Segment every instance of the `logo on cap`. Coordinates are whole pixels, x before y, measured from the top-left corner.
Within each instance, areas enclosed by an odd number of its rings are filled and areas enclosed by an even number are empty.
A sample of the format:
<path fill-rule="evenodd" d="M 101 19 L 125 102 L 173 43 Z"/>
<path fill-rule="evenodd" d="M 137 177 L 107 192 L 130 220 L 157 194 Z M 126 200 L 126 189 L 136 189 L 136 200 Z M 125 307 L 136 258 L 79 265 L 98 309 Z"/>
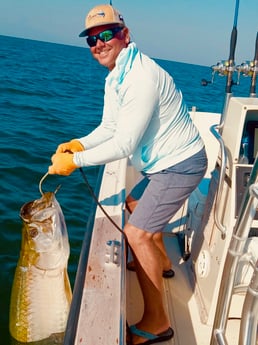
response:
<path fill-rule="evenodd" d="M 105 17 L 105 12 L 101 11 L 103 12 L 98 12 L 94 14 L 89 14 L 88 18 L 89 20 L 95 17 L 100 16 Z"/>

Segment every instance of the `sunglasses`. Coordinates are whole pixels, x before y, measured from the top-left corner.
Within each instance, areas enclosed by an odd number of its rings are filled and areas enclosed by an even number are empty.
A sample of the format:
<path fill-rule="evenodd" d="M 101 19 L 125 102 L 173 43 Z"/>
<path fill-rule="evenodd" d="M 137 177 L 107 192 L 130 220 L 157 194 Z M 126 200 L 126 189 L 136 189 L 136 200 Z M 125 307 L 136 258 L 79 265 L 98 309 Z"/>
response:
<path fill-rule="evenodd" d="M 92 47 L 96 46 L 97 42 L 97 40 L 101 40 L 103 42 L 107 42 L 114 38 L 116 34 L 122 30 L 124 28 L 122 27 L 116 27 L 114 28 L 108 29 L 103 31 L 96 35 L 88 36 L 86 39 L 89 46 Z"/>

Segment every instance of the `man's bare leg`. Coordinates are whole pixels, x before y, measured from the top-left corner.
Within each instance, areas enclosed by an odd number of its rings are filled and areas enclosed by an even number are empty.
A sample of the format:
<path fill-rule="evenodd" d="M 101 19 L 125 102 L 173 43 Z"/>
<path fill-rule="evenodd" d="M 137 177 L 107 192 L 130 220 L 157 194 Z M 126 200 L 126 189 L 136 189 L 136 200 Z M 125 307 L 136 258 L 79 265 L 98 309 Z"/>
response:
<path fill-rule="evenodd" d="M 171 269 L 172 265 L 171 261 L 168 256 L 166 250 L 163 239 L 163 235 L 161 232 L 153 235 L 153 240 L 156 246 L 159 248 L 163 265 L 163 270 L 166 270 L 164 271 Z M 126 200 L 126 208 L 131 214 L 137 205 L 138 201 L 134 199 L 129 195 Z M 134 266 L 134 263 L 130 261 L 129 266 Z"/>
<path fill-rule="evenodd" d="M 153 234 L 149 233 L 130 224 L 126 224 L 124 230 L 126 234 L 133 253 L 136 272 L 142 292 L 144 301 L 144 310 L 142 318 L 137 325 L 137 328 L 154 334 L 158 334 L 168 329 L 170 323 L 165 311 L 163 304 L 163 292 L 162 275 L 163 265 L 161 261 L 160 251 L 157 247 L 153 239 Z M 133 335 L 133 344 L 141 343 L 146 339 Z"/>
<path fill-rule="evenodd" d="M 167 254 L 166 249 L 164 243 L 163 235 L 160 231 L 159 233 L 155 233 L 153 236 L 153 238 L 155 245 L 159 248 L 163 265 L 163 271 L 167 271 L 172 268 L 172 263 Z"/>

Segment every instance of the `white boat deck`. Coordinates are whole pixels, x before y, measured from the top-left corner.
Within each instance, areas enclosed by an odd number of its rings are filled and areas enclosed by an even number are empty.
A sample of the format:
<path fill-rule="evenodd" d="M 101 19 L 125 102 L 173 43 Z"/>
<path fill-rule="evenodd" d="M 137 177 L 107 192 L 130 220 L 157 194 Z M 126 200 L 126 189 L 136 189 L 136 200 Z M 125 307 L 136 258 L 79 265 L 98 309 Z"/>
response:
<path fill-rule="evenodd" d="M 205 345 L 209 344 L 212 330 L 212 326 L 204 324 L 201 322 L 195 297 L 188 278 L 188 262 L 183 260 L 178 244 L 177 237 L 172 234 L 166 234 L 165 241 L 167 251 L 173 263 L 173 268 L 175 272 L 175 277 L 168 279 L 163 279 L 164 285 L 164 293 L 165 305 L 167 306 L 172 328 L 174 329 L 174 337 L 169 341 L 156 344 L 171 345 Z M 138 322 L 141 317 L 143 306 L 142 296 L 137 279 L 136 273 L 127 270 L 127 320 L 130 325 Z M 238 345 L 238 332 L 236 331 L 239 327 L 239 320 L 234 319 L 228 322 L 229 328 L 227 336 L 230 340 L 229 345 Z M 230 328 L 231 324 L 233 330 L 230 335 Z"/>

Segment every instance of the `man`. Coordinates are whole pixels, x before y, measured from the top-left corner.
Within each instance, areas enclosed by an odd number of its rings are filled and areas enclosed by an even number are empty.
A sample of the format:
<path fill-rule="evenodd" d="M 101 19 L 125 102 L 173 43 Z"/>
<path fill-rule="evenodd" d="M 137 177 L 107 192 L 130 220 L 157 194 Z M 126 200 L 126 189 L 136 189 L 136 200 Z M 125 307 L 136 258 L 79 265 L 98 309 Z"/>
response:
<path fill-rule="evenodd" d="M 135 268 L 144 297 L 144 310 L 142 319 L 136 325 L 131 326 L 132 344 L 150 344 L 171 339 L 174 333 L 163 305 L 162 297 L 163 293 L 162 274 L 171 264 L 167 256 L 161 239 L 163 229 L 170 219 L 200 182 L 206 170 L 207 160 L 203 142 L 189 115 L 181 93 L 176 87 L 171 76 L 152 60 L 138 50 L 134 42 L 130 42 L 130 33 L 121 14 L 110 5 L 100 5 L 93 8 L 86 17 L 84 31 L 79 35 L 86 38 L 93 57 L 102 65 L 110 69 L 106 81 L 102 122 L 95 130 L 85 137 L 61 144 L 52 158 L 53 165 L 49 167 L 49 174 L 69 175 L 78 167 L 104 164 L 121 158 L 128 157 L 137 170 L 141 172 L 143 177 L 127 198 L 127 206 L 132 213 L 124 230 L 133 253 Z"/>

